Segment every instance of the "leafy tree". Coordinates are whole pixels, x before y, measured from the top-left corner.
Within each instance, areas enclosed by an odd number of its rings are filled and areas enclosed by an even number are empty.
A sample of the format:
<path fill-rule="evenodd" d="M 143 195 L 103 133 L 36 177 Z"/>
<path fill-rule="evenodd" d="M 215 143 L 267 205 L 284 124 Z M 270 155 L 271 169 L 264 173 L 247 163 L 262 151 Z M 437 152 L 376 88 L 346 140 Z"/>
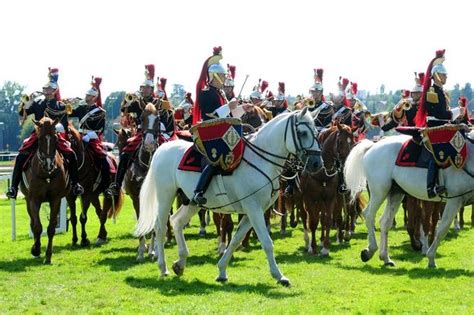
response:
<path fill-rule="evenodd" d="M 466 97 L 469 100 L 471 100 L 473 96 L 473 92 L 470 83 L 466 83 L 465 86 L 462 91 L 462 95 Z"/>
<path fill-rule="evenodd" d="M 124 99 L 126 92 L 122 91 L 115 91 L 110 94 L 106 99 L 104 103 L 104 108 L 106 111 L 106 125 L 104 135 L 106 141 L 115 143 L 116 139 L 116 136 L 112 129 L 119 127 L 120 113 L 122 112 L 120 111 L 122 100 Z"/>
<path fill-rule="evenodd" d="M 18 111 L 18 106 L 25 87 L 18 82 L 6 81 L 0 89 L 0 122 L 4 123 L 0 125 L 0 150 L 10 149 L 11 150 L 17 150 L 21 140 L 18 135 L 20 131 Z"/>
<path fill-rule="evenodd" d="M 184 99 L 186 94 L 186 92 L 183 85 L 179 84 L 173 84 L 173 90 L 169 98 L 169 100 L 174 107 L 178 106 Z"/>
<path fill-rule="evenodd" d="M 454 89 L 449 92 L 450 96 L 450 104 L 452 107 L 456 107 L 458 102 L 458 100 L 461 95 L 460 85 L 459 84 L 455 84 Z"/>

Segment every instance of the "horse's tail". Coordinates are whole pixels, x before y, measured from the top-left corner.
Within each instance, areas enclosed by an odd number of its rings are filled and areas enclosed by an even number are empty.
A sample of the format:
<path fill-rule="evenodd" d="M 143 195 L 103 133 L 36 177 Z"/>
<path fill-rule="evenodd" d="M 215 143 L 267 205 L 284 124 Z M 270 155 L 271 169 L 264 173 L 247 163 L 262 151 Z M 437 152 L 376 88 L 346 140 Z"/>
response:
<path fill-rule="evenodd" d="M 149 169 L 141 187 L 140 192 L 140 208 L 138 221 L 135 230 L 134 234 L 137 238 L 145 235 L 153 230 L 158 213 L 157 182 L 157 177 L 154 173 L 154 163 L 152 162 L 157 159 L 153 159 Z"/>
<path fill-rule="evenodd" d="M 113 200 L 111 199 L 113 198 L 104 198 L 104 211 L 107 211 L 109 220 L 111 218 L 112 218 L 116 219 L 122 208 L 124 199 L 124 194 L 122 190 L 120 190 L 120 192 L 117 198 Z"/>
<path fill-rule="evenodd" d="M 363 169 L 362 164 L 362 160 L 366 152 L 373 146 L 374 142 L 364 139 L 351 150 L 346 160 L 344 168 L 344 176 L 346 184 L 351 192 L 351 199 L 354 200 L 357 198 L 358 193 L 364 190 L 366 186 L 366 176 Z"/>
<path fill-rule="evenodd" d="M 367 200 L 365 196 L 360 192 L 359 192 L 356 197 L 355 201 L 355 209 L 357 216 L 358 216 L 363 219 L 362 212 L 367 206 L 368 201 Z"/>

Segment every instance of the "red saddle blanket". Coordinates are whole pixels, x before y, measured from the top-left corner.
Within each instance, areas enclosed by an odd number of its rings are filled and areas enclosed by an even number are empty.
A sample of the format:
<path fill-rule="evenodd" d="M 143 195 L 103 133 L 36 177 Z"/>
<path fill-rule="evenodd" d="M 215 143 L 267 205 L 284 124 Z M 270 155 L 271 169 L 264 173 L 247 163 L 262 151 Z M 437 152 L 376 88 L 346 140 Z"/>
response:
<path fill-rule="evenodd" d="M 201 161 L 204 157 L 200 152 L 196 150 L 194 146 L 190 146 L 192 147 L 188 148 L 182 158 L 178 167 L 179 170 L 197 172 L 201 172 Z"/>
<path fill-rule="evenodd" d="M 412 139 L 408 139 L 402 146 L 398 154 L 397 159 L 395 163 L 397 166 L 410 167 L 421 167 L 423 166 L 418 164 L 418 163 L 422 150 L 422 145 L 415 143 Z"/>

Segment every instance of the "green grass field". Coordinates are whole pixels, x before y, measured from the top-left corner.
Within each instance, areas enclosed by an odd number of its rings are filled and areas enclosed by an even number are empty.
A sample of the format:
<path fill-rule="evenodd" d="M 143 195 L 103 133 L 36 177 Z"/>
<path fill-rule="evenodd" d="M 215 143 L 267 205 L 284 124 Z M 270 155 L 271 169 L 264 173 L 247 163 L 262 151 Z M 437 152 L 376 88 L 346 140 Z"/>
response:
<path fill-rule="evenodd" d="M 439 269 L 427 270 L 427 259 L 411 250 L 407 233 L 402 227 L 398 227 L 389 234 L 391 255 L 397 264 L 395 268 L 382 267 L 382 262 L 375 257 L 367 263 L 362 263 L 359 258 L 360 250 L 366 246 L 366 233 L 364 224 L 357 225 L 357 232 L 349 244 L 337 245 L 334 236 L 329 259 L 303 253 L 303 236 L 301 224 L 285 237 L 280 236 L 276 218 L 274 219 L 273 234 L 276 258 L 280 268 L 292 282 L 292 288 L 279 287 L 270 275 L 264 254 L 257 241 L 253 242 L 250 250 L 236 252 L 228 270 L 229 282 L 224 284 L 213 281 L 217 275 L 216 235 L 214 225 L 209 226 L 207 238 L 198 238 L 198 217 L 193 218 L 191 227 L 185 231 L 190 251 L 187 268 L 182 278 L 172 275 L 165 279 L 160 279 L 156 264 L 149 262 L 139 264 L 135 261 L 137 242 L 131 235 L 136 221 L 128 198 L 116 224 L 108 222 L 109 242 L 100 247 L 71 248 L 71 233 L 56 236 L 54 242 L 53 264 L 46 266 L 30 255 L 31 240 L 28 235 L 28 218 L 23 200 L 19 201 L 17 209 L 18 241 L 11 242 L 10 213 L 9 201 L 1 199 L 0 207 L 0 313 L 184 313 L 188 314 L 203 313 L 304 313 L 441 313 L 474 314 L 474 230 L 468 227 L 457 233 L 451 230 L 439 249 L 437 260 Z M 95 240 L 98 230 L 98 220 L 91 208 L 88 229 L 91 241 Z M 173 244 L 166 248 L 168 268 L 177 257 L 177 246 Z M 43 257 L 47 238 L 43 237 L 42 252 Z M 470 208 L 465 215 L 470 227 Z M 397 222 L 402 222 L 400 210 Z M 43 222 L 44 230 L 48 222 Z"/>

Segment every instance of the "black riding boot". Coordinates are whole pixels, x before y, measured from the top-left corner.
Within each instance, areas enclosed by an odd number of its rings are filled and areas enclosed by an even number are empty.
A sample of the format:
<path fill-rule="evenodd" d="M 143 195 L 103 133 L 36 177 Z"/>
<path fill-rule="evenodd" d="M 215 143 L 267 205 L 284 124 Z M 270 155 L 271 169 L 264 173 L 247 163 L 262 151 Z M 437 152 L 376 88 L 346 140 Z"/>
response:
<path fill-rule="evenodd" d="M 24 164 L 28 158 L 28 153 L 25 154 L 19 153 L 16 158 L 11 181 L 11 185 L 8 189 L 6 195 L 9 199 L 16 199 L 18 191 L 18 189 L 21 179 L 22 169 Z"/>
<path fill-rule="evenodd" d="M 101 191 L 106 189 L 108 184 L 110 180 L 110 167 L 106 157 L 104 157 L 99 159 L 99 163 L 101 171 L 101 180 L 99 186 L 99 190 Z"/>
<path fill-rule="evenodd" d="M 77 162 L 75 154 L 71 153 L 72 154 L 63 154 L 65 159 L 67 159 L 68 163 L 68 171 L 70 175 L 70 179 L 72 188 L 72 194 L 76 196 L 80 195 L 84 193 L 84 189 L 83 188 L 78 182 L 78 169 Z"/>
<path fill-rule="evenodd" d="M 207 203 L 207 199 L 203 197 L 209 185 L 211 180 L 217 169 L 218 168 L 212 165 L 207 165 L 203 170 L 199 179 L 198 183 L 194 192 L 195 193 L 192 202 L 198 205 L 203 205 Z"/>
<path fill-rule="evenodd" d="M 427 183 L 427 190 L 428 196 L 429 198 L 433 198 L 445 192 L 446 190 L 444 186 L 441 186 L 437 185 L 438 170 L 437 166 L 433 157 L 431 157 L 428 164 Z"/>
<path fill-rule="evenodd" d="M 105 193 L 107 197 L 117 196 L 118 195 L 121 188 L 122 184 L 123 181 L 128 168 L 131 157 L 131 154 L 126 152 L 121 152 L 118 167 L 114 182 L 109 186 Z"/>

